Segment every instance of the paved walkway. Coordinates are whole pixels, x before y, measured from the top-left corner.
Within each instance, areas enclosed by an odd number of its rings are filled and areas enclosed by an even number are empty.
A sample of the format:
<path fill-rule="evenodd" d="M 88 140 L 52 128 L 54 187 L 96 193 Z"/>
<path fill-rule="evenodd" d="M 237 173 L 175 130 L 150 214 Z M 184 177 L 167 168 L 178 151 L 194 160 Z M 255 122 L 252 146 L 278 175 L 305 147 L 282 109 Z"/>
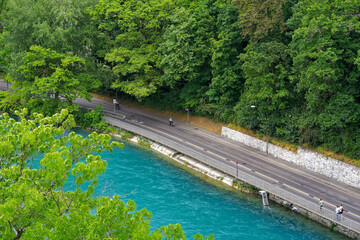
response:
<path fill-rule="evenodd" d="M 121 109 L 114 112 L 114 107 L 113 102 L 95 98 L 90 102 L 81 99 L 75 102 L 81 105 L 92 108 L 96 105 L 101 104 L 107 116 L 115 120 L 120 124 L 151 134 L 155 137 L 176 145 L 184 147 L 193 153 L 195 152 L 208 159 L 214 160 L 223 167 L 231 171 L 236 171 L 237 167 L 245 174 L 265 182 L 271 186 L 298 198 L 310 203 L 317 208 L 320 197 L 325 201 L 324 210 L 331 215 L 330 218 L 335 219 L 335 207 L 341 203 L 344 205 L 344 220 L 337 223 L 347 225 L 352 224 L 351 227 L 360 233 L 360 190 L 338 182 L 335 180 L 309 171 L 305 169 L 246 146 L 242 144 L 205 130 L 174 119 L 174 127 L 170 127 L 168 123 L 168 117 L 144 110 L 124 105 L 120 105 Z M 0 82 L 0 90 L 6 90 L 6 83 Z M 234 163 L 237 161 L 240 163 L 238 166 Z"/>

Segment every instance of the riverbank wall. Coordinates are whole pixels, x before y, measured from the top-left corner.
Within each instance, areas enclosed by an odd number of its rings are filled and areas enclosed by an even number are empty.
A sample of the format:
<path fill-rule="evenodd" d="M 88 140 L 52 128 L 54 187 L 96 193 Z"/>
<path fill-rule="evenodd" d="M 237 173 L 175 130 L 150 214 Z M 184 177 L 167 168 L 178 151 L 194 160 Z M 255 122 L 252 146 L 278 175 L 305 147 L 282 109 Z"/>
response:
<path fill-rule="evenodd" d="M 267 153 L 277 158 L 279 158 L 291 163 L 305 168 L 316 173 L 318 173 L 356 188 L 360 188 L 360 168 L 354 166 L 329 157 L 325 157 L 319 153 L 300 147 L 295 152 L 287 150 L 275 145 L 248 135 L 226 127 L 222 127 L 222 135 L 228 138 L 264 152 L 268 151 Z"/>
<path fill-rule="evenodd" d="M 324 209 L 321 213 L 317 204 L 307 203 L 303 200 L 294 198 L 291 194 L 284 193 L 284 189 L 271 189 L 270 191 L 266 184 L 260 182 L 249 176 L 246 177 L 246 173 L 239 171 L 239 177 L 237 177 L 236 173 L 230 169 L 225 169 L 208 159 L 204 161 L 203 156 L 195 154 L 185 148 L 185 150 L 167 140 L 163 140 L 158 136 L 124 122 L 121 123 L 110 117 L 106 118 L 111 125 L 136 134 L 130 141 L 139 142 L 140 139 L 148 141 L 151 149 L 162 154 L 179 163 L 187 167 L 199 172 L 224 184 L 237 188 L 235 183 L 239 183 L 242 186 L 247 186 L 239 189 L 242 191 L 253 193 L 259 195 L 259 201 L 261 201 L 259 193 L 255 189 L 264 190 L 269 194 L 270 200 L 303 215 L 307 218 L 311 219 L 328 227 L 333 231 L 337 231 L 353 239 L 360 239 L 360 233 L 351 227 L 351 223 L 344 221 L 336 221 L 334 212 Z"/>

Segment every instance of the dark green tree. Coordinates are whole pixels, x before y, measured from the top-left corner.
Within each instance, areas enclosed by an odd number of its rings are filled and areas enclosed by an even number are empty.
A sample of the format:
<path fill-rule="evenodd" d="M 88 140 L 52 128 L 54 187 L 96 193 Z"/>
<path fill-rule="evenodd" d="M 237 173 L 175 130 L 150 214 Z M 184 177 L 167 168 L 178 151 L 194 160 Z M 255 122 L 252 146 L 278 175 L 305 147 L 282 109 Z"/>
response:
<path fill-rule="evenodd" d="M 302 115 L 299 119 L 298 125 L 301 132 L 301 143 L 309 144 L 313 146 L 318 146 L 322 144 L 338 152 L 345 152 L 353 157 L 360 158 L 360 146 L 356 137 L 359 133 L 360 99 L 359 69 L 357 65 L 360 31 L 360 23 L 357 18 L 360 13 L 360 3 L 356 1 L 303 0 L 297 4 L 294 10 L 294 15 L 288 22 L 289 27 L 294 30 L 290 47 L 293 60 L 293 80 L 299 95 L 303 97 L 303 106 Z"/>
<path fill-rule="evenodd" d="M 7 68 L 7 62 L 6 57 L 8 54 L 7 55 L 7 50 L 4 44 L 3 37 L 4 39 L 3 32 L 3 27 L 2 20 L 6 10 L 7 10 L 7 0 L 0 0 L 0 73 L 5 71 L 4 70 Z"/>
<path fill-rule="evenodd" d="M 96 38 L 97 32 L 96 26 L 90 22 L 91 17 L 87 12 L 88 8 L 94 5 L 97 1 L 93 0 L 79 0 L 49 1 L 41 0 L 37 1 L 33 0 L 8 0 L 8 9 L 3 20 L 4 25 L 4 29 L 9 33 L 5 35 L 7 45 L 13 50 L 15 49 L 22 52 L 28 50 L 31 45 L 38 45 L 46 48 L 50 48 L 58 52 L 72 52 L 83 57 L 90 54 L 94 46 L 94 38 Z"/>
<path fill-rule="evenodd" d="M 161 66 L 164 73 L 161 77 L 165 83 L 171 87 L 179 90 L 179 99 L 183 104 L 184 107 L 190 107 L 199 106 L 200 102 L 205 100 L 204 94 L 207 90 L 211 77 L 210 58 L 211 60 L 211 40 L 214 36 L 215 23 L 214 18 L 210 13 L 206 5 L 202 1 L 199 6 L 192 12 L 179 7 L 174 15 L 170 17 L 170 23 L 163 36 L 164 41 L 160 46 L 160 50 L 163 56 L 161 62 Z"/>
<path fill-rule="evenodd" d="M 357 65 L 358 51 L 360 47 L 358 39 L 360 35 L 360 23 L 357 18 L 360 13 L 360 3 L 356 1 L 331 1 L 323 0 L 319 1 L 305 0 L 298 3 L 294 11 L 294 15 L 287 24 L 294 30 L 290 47 L 294 65 L 293 81 L 296 85 L 298 92 L 304 98 L 303 113 L 298 123 L 301 131 L 301 142 L 316 146 L 322 144 L 338 152 L 346 152 L 353 157 L 360 157 L 360 146 L 355 137 L 359 134 L 360 100 L 359 69 Z"/>
<path fill-rule="evenodd" d="M 290 109 L 291 105 L 293 85 L 290 82 L 289 77 L 291 70 L 291 59 L 288 53 L 286 45 L 278 42 L 267 42 L 249 45 L 246 49 L 246 53 L 242 54 L 240 57 L 243 62 L 242 68 L 246 79 L 245 83 L 246 87 L 241 97 L 241 100 L 236 107 L 238 117 L 237 121 L 242 125 L 247 127 L 254 128 L 257 124 L 260 128 L 259 130 L 267 135 L 275 135 L 277 127 L 283 127 L 283 123 L 282 119 L 286 118 L 286 110 Z"/>
<path fill-rule="evenodd" d="M 236 6 L 228 3 L 225 3 L 219 6 L 219 13 L 216 20 L 216 35 L 211 41 L 211 47 L 212 55 L 210 64 L 212 77 L 211 82 L 209 85 L 209 89 L 206 93 L 209 110 L 207 114 L 218 120 L 225 121 L 233 120 L 234 113 L 233 110 L 234 105 L 238 102 L 244 85 L 244 79 L 241 67 L 241 61 L 238 57 L 239 53 L 243 53 L 248 41 L 241 37 L 241 29 L 238 22 L 238 10 Z"/>
<path fill-rule="evenodd" d="M 198 114 L 210 116 L 218 120 L 222 120 L 231 118 L 233 106 L 238 100 L 243 81 L 241 77 L 241 71 L 240 62 L 237 57 L 246 45 L 246 41 L 241 38 L 237 17 L 238 12 L 237 8 L 228 1 L 205 0 L 194 3 L 190 9 L 178 8 L 170 18 L 170 22 L 163 35 L 163 42 L 159 48 L 163 56 L 161 66 L 164 72 L 162 76 L 163 81 L 171 88 L 170 93 L 178 96 L 177 101 L 181 103 L 181 108 L 188 107 Z"/>

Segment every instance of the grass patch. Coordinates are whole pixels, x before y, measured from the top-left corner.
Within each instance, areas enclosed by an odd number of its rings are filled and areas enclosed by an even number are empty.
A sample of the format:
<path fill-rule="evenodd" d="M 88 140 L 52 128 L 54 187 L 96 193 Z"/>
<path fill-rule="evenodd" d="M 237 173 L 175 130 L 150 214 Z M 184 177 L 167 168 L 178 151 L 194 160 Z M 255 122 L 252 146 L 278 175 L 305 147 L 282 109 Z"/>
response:
<path fill-rule="evenodd" d="M 216 178 L 221 181 L 223 181 L 224 177 L 222 176 L 217 176 Z"/>
<path fill-rule="evenodd" d="M 138 140 L 138 144 L 143 147 L 150 148 L 150 142 L 147 140 L 143 138 L 139 138 Z"/>
<path fill-rule="evenodd" d="M 334 223 L 332 223 L 330 227 L 330 231 L 334 231 L 336 226 L 338 225 Z"/>
<path fill-rule="evenodd" d="M 259 191 L 256 187 L 252 186 L 251 185 L 240 182 L 239 182 L 234 179 L 232 182 L 232 186 L 240 190 L 245 192 L 254 193 Z"/>
<path fill-rule="evenodd" d="M 125 131 L 121 133 L 121 137 L 123 140 L 127 140 L 127 141 L 132 138 L 134 137 L 134 133 L 130 132 L 127 132 Z"/>
<path fill-rule="evenodd" d="M 236 131 L 249 135 L 253 137 L 257 137 L 256 136 L 255 132 L 249 129 L 244 128 L 236 125 L 232 123 L 228 123 L 230 124 L 227 124 L 227 127 Z"/>

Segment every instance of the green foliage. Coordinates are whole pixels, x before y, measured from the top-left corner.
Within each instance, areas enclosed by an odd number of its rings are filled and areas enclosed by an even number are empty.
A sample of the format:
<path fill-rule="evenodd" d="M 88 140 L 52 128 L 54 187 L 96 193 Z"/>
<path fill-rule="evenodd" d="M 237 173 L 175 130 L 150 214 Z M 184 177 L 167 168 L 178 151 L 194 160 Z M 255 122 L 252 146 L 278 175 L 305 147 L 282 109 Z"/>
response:
<path fill-rule="evenodd" d="M 196 3 L 191 9 L 177 8 L 173 15 L 169 18 L 170 22 L 163 35 L 163 41 L 160 45 L 159 49 L 163 56 L 161 63 L 161 67 L 165 73 L 161 76 L 163 80 L 171 89 L 164 89 L 172 99 L 171 108 L 182 109 L 189 107 L 199 114 L 211 116 L 221 120 L 230 118 L 233 106 L 238 99 L 242 84 L 240 62 L 237 58 L 239 52 L 243 51 L 246 42 L 240 36 L 241 31 L 237 22 L 237 16 L 238 11 L 236 7 L 223 1 L 204 0 Z M 164 99 L 171 98 L 162 95 L 162 97 L 153 97 L 153 99 Z M 162 94 L 161 90 L 158 94 Z"/>
<path fill-rule="evenodd" d="M 21 106 L 20 101 L 20 96 L 17 94 L 15 94 L 7 92 L 0 92 L 0 110 L 6 112 L 13 113 L 13 111 L 18 110 L 20 107 Z"/>
<path fill-rule="evenodd" d="M 289 54 L 287 52 L 287 46 L 281 43 L 275 42 L 268 42 L 249 45 L 246 49 L 246 53 L 239 56 L 243 62 L 242 68 L 247 79 L 245 83 L 247 88 L 241 97 L 241 100 L 236 107 L 236 111 L 238 116 L 237 121 L 242 125 L 246 125 L 250 128 L 254 128 L 258 125 L 261 132 L 268 134 L 274 134 L 277 125 L 281 123 L 280 119 L 283 117 L 284 111 L 290 107 L 290 101 L 292 97 L 291 91 L 293 87 L 289 80 L 289 74 L 291 70 L 290 65 L 291 62 Z"/>
<path fill-rule="evenodd" d="M 4 38 L 3 35 L 0 29 L 0 73 L 5 72 L 8 66 L 8 62 L 9 52 L 8 48 L 5 46 L 3 38 Z M 1 29 L 1 24 L 0 27 Z"/>
<path fill-rule="evenodd" d="M 158 67 L 160 60 L 160 55 L 157 51 L 157 47 L 160 41 L 161 37 L 162 28 L 166 21 L 174 6 L 173 1 L 167 0 L 160 0 L 140 1 L 134 0 L 126 1 L 100 0 L 97 4 L 95 9 L 92 13 L 95 19 L 99 21 L 99 29 L 108 37 L 110 49 L 105 55 L 105 60 L 109 62 L 113 67 L 113 71 L 118 77 L 116 81 L 112 84 L 112 88 L 119 88 L 123 91 L 140 99 L 156 92 L 157 87 L 163 85 L 160 79 L 161 71 Z"/>
<path fill-rule="evenodd" d="M 87 13 L 87 9 L 95 4 L 96 0 L 65 0 L 61 1 L 51 0 L 7 0 L 7 9 L 2 20 L 2 24 L 4 29 L 4 41 L 6 46 L 11 50 L 12 55 L 11 63 L 20 59 L 16 55 L 28 50 L 33 45 L 38 45 L 44 48 L 50 48 L 58 52 L 65 53 L 70 52 L 83 57 L 92 55 L 98 44 L 98 34 L 95 24 L 92 24 L 90 15 Z"/>
<path fill-rule="evenodd" d="M 107 132 L 108 130 L 108 124 L 105 122 L 104 117 L 103 106 L 99 105 L 94 107 L 96 108 L 90 111 L 89 111 L 85 108 L 82 109 L 76 113 L 76 120 L 77 124 L 81 126 L 83 128 L 89 128 L 95 130 L 99 132 Z"/>
<path fill-rule="evenodd" d="M 214 36 L 215 23 L 213 18 L 210 14 L 210 10 L 207 6 L 205 1 L 200 1 L 198 7 L 191 12 L 183 8 L 179 8 L 174 15 L 170 17 L 170 24 L 164 33 L 163 37 L 165 41 L 161 44 L 159 49 L 164 56 L 161 61 L 161 65 L 164 72 L 161 78 L 171 87 L 176 88 L 180 87 L 181 89 L 179 96 L 181 102 L 183 102 L 183 107 L 193 107 L 199 104 L 204 93 L 207 91 L 211 73 L 208 60 L 210 59 L 211 55 L 210 41 Z"/>
<path fill-rule="evenodd" d="M 217 120 L 227 121 L 232 120 L 234 114 L 232 108 L 238 102 L 240 93 L 243 87 L 244 80 L 241 69 L 241 62 L 238 55 L 244 51 L 247 41 L 241 38 L 241 29 L 237 21 L 238 9 L 234 6 L 229 4 L 225 4 L 220 7 L 216 22 L 217 32 L 217 36 L 212 40 L 211 45 L 212 52 L 211 61 L 211 70 L 212 77 L 209 89 L 206 93 L 209 104 L 213 110 L 207 112 L 207 115 L 214 116 Z"/>
<path fill-rule="evenodd" d="M 150 148 L 150 142 L 148 140 L 141 138 L 138 139 L 138 144 L 141 146 L 148 148 Z"/>
<path fill-rule="evenodd" d="M 265 102 L 269 105 L 265 107 L 268 110 L 278 110 L 287 108 L 289 104 L 288 100 L 291 96 L 289 89 L 292 88 L 289 82 L 290 63 L 291 63 L 289 54 L 287 52 L 287 46 L 281 43 L 275 42 L 269 42 L 265 43 L 255 44 L 249 45 L 246 49 L 246 53 L 241 55 L 240 57 L 243 62 L 242 68 L 243 68 L 246 79 L 246 84 L 248 87 L 246 91 L 249 102 Z"/>
<path fill-rule="evenodd" d="M 2 12 L 6 10 L 7 1 L 9 0 L 1 0 L 0 3 L 0 16 Z"/>
<path fill-rule="evenodd" d="M 360 90 L 359 83 L 360 72 L 357 65 L 359 42 L 359 36 L 360 24 L 357 17 L 359 10 L 360 3 L 353 1 L 328 1 L 324 0 L 318 1 L 305 0 L 298 3 L 294 11 L 294 15 L 289 21 L 289 25 L 294 31 L 290 48 L 294 63 L 293 69 L 294 73 L 292 80 L 296 85 L 298 95 L 303 97 L 303 106 L 302 115 L 299 119 L 298 126 L 302 133 L 302 142 L 309 143 L 315 147 L 323 144 L 333 149 L 337 152 L 347 152 L 350 156 L 360 158 L 359 145 L 354 139 L 353 135 L 359 127 L 360 108 L 359 103 Z M 352 144 L 351 150 L 343 148 Z"/>
<path fill-rule="evenodd" d="M 93 132 L 85 138 L 72 132 L 66 135 L 64 131 L 76 125 L 72 116 L 65 110 L 50 117 L 44 117 L 40 114 L 34 113 L 32 121 L 24 119 L 28 114 L 26 109 L 21 112 L 15 112 L 19 117 L 18 123 L 7 114 L 0 115 L 0 208 L 1 212 L 0 225 L 0 238 L 5 239 L 39 239 L 158 239 L 186 239 L 180 224 L 165 226 L 150 232 L 150 225 L 151 213 L 145 209 L 137 210 L 134 202 L 130 200 L 125 204 L 117 195 L 110 198 L 102 196 L 92 197 L 98 182 L 97 177 L 105 172 L 107 162 L 101 159 L 100 154 L 105 151 L 112 151 L 116 148 L 122 148 L 124 144 L 111 140 L 110 136 Z M 195 239 L 202 239 L 202 235 L 196 235 Z M 208 239 L 214 239 L 211 235 Z"/>
<path fill-rule="evenodd" d="M 19 76 L 12 76 L 14 83 L 12 87 L 15 90 L 14 93 L 21 96 L 22 100 L 26 102 L 23 104 L 33 111 L 41 112 L 46 115 L 50 115 L 62 108 L 70 107 L 69 110 L 76 110 L 73 106 L 73 101 L 78 97 L 90 100 L 92 96 L 89 91 L 99 86 L 100 82 L 86 73 L 85 64 L 85 60 L 75 55 L 69 53 L 63 54 L 57 52 L 50 49 L 45 49 L 39 46 L 32 46 L 24 57 L 24 63 L 18 68 Z M 61 97 L 65 101 L 60 101 Z"/>
<path fill-rule="evenodd" d="M 124 132 L 121 134 L 121 138 L 124 140 L 128 140 L 134 137 L 134 133 L 130 132 Z"/>
<path fill-rule="evenodd" d="M 4 16 L 4 12 L 7 11 L 7 1 L 9 0 L 0 0 L 0 20 L 1 21 L 2 16 Z M 0 33 L 0 35 L 3 31 L 3 27 L 1 23 L 0 21 Z M 1 68 L 0 70 L 1 72 Z"/>
<path fill-rule="evenodd" d="M 236 189 L 241 189 L 239 190 L 247 192 L 251 192 L 253 193 L 258 191 L 259 190 L 255 187 L 241 182 L 239 182 L 234 179 L 232 182 L 232 186 L 238 188 Z"/>
<path fill-rule="evenodd" d="M 270 0 L 236 0 L 234 1 L 239 8 L 239 22 L 243 30 L 242 35 L 245 37 L 250 35 L 252 42 L 256 42 L 265 37 L 268 33 L 276 28 L 280 29 L 280 31 L 284 31 L 286 27 L 283 14 L 283 7 L 287 0 L 276 0 L 278 1 Z"/>
<path fill-rule="evenodd" d="M 215 240 L 215 238 L 213 234 L 209 234 L 211 235 L 207 237 L 205 237 L 205 239 L 204 238 L 203 236 L 198 233 L 193 236 L 195 240 L 209 240 Z"/>
<path fill-rule="evenodd" d="M 336 229 L 334 228 L 338 225 L 336 223 L 332 223 L 330 226 L 330 230 L 333 231 Z"/>

